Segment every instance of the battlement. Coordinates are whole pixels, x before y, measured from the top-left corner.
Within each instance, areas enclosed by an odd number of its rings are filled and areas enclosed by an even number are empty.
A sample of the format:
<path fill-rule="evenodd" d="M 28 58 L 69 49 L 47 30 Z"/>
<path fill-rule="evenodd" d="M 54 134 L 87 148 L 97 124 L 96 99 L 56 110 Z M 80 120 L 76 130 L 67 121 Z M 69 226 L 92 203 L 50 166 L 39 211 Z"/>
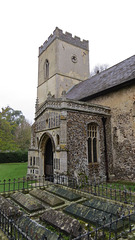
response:
<path fill-rule="evenodd" d="M 39 55 L 44 51 L 45 51 L 46 48 L 57 38 L 61 40 L 76 46 L 82 48 L 86 50 L 89 50 L 89 42 L 85 40 L 81 41 L 81 39 L 80 38 L 76 36 L 72 37 L 72 34 L 68 32 L 65 32 L 65 35 L 62 30 L 57 27 L 56 28 L 53 32 L 53 34 L 52 34 L 47 38 L 49 39 L 45 41 L 41 47 L 39 47 Z"/>

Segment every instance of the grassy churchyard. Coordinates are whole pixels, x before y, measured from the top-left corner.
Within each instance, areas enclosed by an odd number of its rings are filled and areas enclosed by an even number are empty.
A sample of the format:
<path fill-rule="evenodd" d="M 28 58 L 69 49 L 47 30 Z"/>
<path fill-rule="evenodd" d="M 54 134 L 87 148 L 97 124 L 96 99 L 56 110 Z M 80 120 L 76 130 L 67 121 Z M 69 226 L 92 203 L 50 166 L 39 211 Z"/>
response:
<path fill-rule="evenodd" d="M 0 179 L 1 181 L 5 179 L 5 180 L 9 180 L 9 179 L 13 180 L 14 178 L 16 179 L 21 178 L 25 176 L 26 176 L 27 170 L 27 164 L 29 163 L 25 162 L 23 163 L 5 163 L 0 164 Z"/>
<path fill-rule="evenodd" d="M 27 171 L 27 162 L 23 162 L 25 163 L 4 163 L 0 164 L 0 182 L 4 182 L 2 181 L 4 180 L 8 181 L 9 179 L 14 180 L 12 179 L 16 179 L 16 180 L 20 178 L 26 177 Z M 105 188 L 105 185 L 110 188 L 111 187 L 113 189 L 117 189 L 121 188 L 121 190 L 125 189 L 130 190 L 133 192 L 135 192 L 135 183 L 124 181 L 119 181 L 115 182 L 110 182 L 104 185 Z"/>
<path fill-rule="evenodd" d="M 9 191 L 9 184 L 8 184 L 10 180 L 10 190 L 14 188 L 13 182 L 15 181 L 17 182 L 19 178 L 20 179 L 23 179 L 21 178 L 26 177 L 27 171 L 27 162 L 23 162 L 25 163 L 5 163 L 0 164 L 0 192 L 7 191 Z M 15 185 L 15 189 L 17 189 L 17 184 Z M 20 188 L 22 185 L 22 183 L 20 183 Z M 6 184 L 4 188 L 4 183 L 6 183 Z"/>
<path fill-rule="evenodd" d="M 27 171 L 27 162 L 25 163 L 0 164 L 0 208 L 5 212 L 1 212 L 2 222 L 6 222 L 4 213 L 6 214 L 10 220 L 7 224 L 6 228 L 11 230 L 8 235 L 20 234 L 18 239 L 22 238 L 22 233 L 29 234 L 30 239 L 41 239 L 45 236 L 50 240 L 60 239 L 67 240 L 88 239 L 88 233 L 91 240 L 92 239 L 98 239 L 111 240 L 119 236 L 119 239 L 135 239 L 135 214 L 134 210 L 135 196 L 134 192 L 135 190 L 135 183 L 124 182 L 95 184 L 87 181 L 81 181 L 81 184 L 74 182 L 74 179 L 69 179 L 68 186 L 62 177 L 57 179 L 57 185 L 55 182 L 46 180 L 44 178 L 30 179 L 27 181 L 22 177 L 26 177 Z M 12 227 L 8 227 L 11 222 L 10 217 L 15 216 L 16 220 L 15 230 L 12 232 Z M 5 229 L 5 225 L 0 225 L 1 229 Z M 83 238 L 77 238 L 81 234 Z M 20 230 L 18 231 L 18 225 Z M 38 236 L 37 233 L 37 228 L 38 230 Z"/>

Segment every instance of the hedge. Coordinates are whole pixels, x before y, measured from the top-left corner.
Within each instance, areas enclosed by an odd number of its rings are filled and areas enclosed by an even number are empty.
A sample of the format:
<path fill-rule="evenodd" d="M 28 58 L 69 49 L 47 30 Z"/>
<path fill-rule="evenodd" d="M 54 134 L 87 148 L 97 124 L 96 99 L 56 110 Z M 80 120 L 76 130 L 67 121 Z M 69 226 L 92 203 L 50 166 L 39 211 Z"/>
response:
<path fill-rule="evenodd" d="M 0 152 L 0 163 L 8 163 L 23 162 L 27 162 L 28 160 L 28 151 L 17 151 L 13 152 Z"/>

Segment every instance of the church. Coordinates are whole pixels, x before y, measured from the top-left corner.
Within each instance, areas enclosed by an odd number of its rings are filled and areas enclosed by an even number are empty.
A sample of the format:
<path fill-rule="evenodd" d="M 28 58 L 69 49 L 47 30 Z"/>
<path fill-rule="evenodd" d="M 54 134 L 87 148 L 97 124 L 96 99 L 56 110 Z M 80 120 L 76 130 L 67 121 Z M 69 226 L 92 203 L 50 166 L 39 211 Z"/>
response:
<path fill-rule="evenodd" d="M 88 179 L 104 180 L 118 179 L 135 181 L 135 55 L 101 72 L 97 72 L 97 74 L 91 77 L 89 71 L 89 42 L 85 40 L 81 41 L 79 37 L 72 37 L 72 33 L 64 32 L 57 27 L 54 31 L 39 49 L 38 68 L 38 77 L 37 96 L 35 110 L 35 121 L 32 126 L 31 135 L 31 145 L 28 154 L 28 165 L 27 176 L 39 176 L 52 177 L 58 174 L 64 176 L 71 176 L 77 178 L 84 177 Z"/>

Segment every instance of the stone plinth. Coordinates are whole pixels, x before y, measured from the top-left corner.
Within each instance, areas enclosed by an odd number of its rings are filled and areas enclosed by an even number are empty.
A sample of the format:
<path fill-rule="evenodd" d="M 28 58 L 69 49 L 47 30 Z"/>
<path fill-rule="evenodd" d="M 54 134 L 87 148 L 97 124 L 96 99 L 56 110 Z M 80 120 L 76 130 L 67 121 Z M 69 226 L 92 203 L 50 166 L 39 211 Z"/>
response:
<path fill-rule="evenodd" d="M 18 217 L 21 213 L 19 210 L 19 208 L 15 206 L 11 203 L 12 202 L 2 196 L 0 196 L 0 208 L 3 212 L 4 210 L 4 213 L 9 217 L 13 217 L 11 218 L 16 217 Z"/>
<path fill-rule="evenodd" d="M 64 202 L 64 201 L 59 198 L 55 196 L 50 193 L 47 192 L 43 190 L 37 189 L 35 189 L 31 191 L 30 194 L 35 197 L 39 199 L 45 203 L 53 207 L 58 206 L 65 203 Z"/>
<path fill-rule="evenodd" d="M 35 240 L 47 239 L 52 240 L 57 240 L 58 238 L 57 234 L 52 232 L 36 222 L 30 219 L 30 218 L 26 216 L 23 216 L 17 220 L 17 224 L 22 230 L 24 232 L 32 239 Z"/>
<path fill-rule="evenodd" d="M 29 194 L 24 194 L 20 192 L 18 192 L 13 194 L 12 193 L 11 197 L 15 202 L 22 206 L 25 210 L 29 212 L 33 212 L 41 210 L 44 208 L 42 204 L 36 199 Z"/>
<path fill-rule="evenodd" d="M 94 199 L 89 200 L 84 202 L 83 205 L 96 209 L 112 214 L 116 216 L 120 216 L 124 211 L 124 207 L 123 209 L 122 205 L 115 204 L 105 201 L 97 199 L 94 198 Z"/>
<path fill-rule="evenodd" d="M 62 188 L 58 186 L 50 186 L 47 188 L 47 192 L 48 191 L 57 195 L 63 198 L 64 198 L 69 201 L 76 201 L 82 198 L 81 197 L 81 196 L 77 194 L 76 194 L 70 190 Z"/>
<path fill-rule="evenodd" d="M 74 219 L 71 217 L 65 214 L 60 211 L 56 211 L 56 210 L 51 209 L 46 211 L 45 211 L 43 215 L 40 218 L 40 220 L 46 222 L 46 223 L 54 226 L 54 227 L 59 229 L 64 232 L 68 234 L 72 234 L 72 236 L 77 237 L 80 233 L 81 230 L 81 233 L 84 233 L 84 231 L 78 220 Z"/>
<path fill-rule="evenodd" d="M 116 218 L 115 216 L 103 211 L 96 209 L 92 208 L 79 204 L 78 204 L 75 203 L 68 206 L 64 209 L 65 212 L 71 215 L 81 219 L 86 222 L 93 223 L 91 224 L 97 225 L 97 224 L 101 226 L 103 225 L 111 222 L 112 219 L 112 221 L 116 220 Z M 123 221 L 119 221 L 118 223 L 117 221 L 117 230 L 123 227 L 122 222 Z M 115 230 L 116 228 L 116 223 L 113 223 L 112 226 L 112 230 Z"/>

